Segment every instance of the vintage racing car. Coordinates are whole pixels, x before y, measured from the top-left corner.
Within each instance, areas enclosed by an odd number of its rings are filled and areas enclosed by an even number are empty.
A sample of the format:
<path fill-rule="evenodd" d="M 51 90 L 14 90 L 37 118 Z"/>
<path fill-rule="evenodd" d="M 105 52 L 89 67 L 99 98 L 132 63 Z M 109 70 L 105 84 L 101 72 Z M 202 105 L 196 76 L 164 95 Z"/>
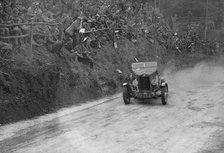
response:
<path fill-rule="evenodd" d="M 154 98 L 161 97 L 161 101 L 163 105 L 166 105 L 168 100 L 168 84 L 166 83 L 164 78 L 159 75 L 157 67 L 157 62 L 139 62 L 137 63 L 132 63 L 131 68 L 132 66 L 132 73 L 123 84 L 123 99 L 125 104 L 130 104 L 131 102 L 131 98 L 140 99 L 149 99 Z"/>

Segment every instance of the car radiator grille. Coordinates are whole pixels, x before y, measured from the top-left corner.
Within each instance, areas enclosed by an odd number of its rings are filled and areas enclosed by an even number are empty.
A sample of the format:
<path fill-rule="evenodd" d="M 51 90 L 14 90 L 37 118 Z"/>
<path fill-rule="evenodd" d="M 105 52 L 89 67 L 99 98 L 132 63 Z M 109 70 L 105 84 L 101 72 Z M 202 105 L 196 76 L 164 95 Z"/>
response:
<path fill-rule="evenodd" d="M 150 90 L 150 78 L 148 77 L 140 77 L 139 80 L 138 87 L 140 91 L 145 90 Z"/>

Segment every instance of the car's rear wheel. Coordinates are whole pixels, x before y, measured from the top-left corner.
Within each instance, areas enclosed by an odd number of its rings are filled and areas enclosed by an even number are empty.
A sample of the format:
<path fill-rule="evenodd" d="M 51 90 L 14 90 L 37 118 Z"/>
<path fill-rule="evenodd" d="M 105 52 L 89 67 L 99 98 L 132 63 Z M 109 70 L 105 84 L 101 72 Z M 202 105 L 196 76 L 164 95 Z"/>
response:
<path fill-rule="evenodd" d="M 162 88 L 161 91 L 161 100 L 163 105 L 166 105 L 168 101 L 168 87 L 166 86 Z"/>
<path fill-rule="evenodd" d="M 123 90 L 123 100 L 126 105 L 129 104 L 130 104 L 130 93 L 129 95 L 127 87 L 124 87 Z"/>

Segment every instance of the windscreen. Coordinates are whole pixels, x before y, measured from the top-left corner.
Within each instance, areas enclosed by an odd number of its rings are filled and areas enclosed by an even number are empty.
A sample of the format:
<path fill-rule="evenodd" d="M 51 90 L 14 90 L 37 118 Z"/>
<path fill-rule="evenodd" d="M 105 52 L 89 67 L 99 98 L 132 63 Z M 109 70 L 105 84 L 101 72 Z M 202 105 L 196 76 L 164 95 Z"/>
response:
<path fill-rule="evenodd" d="M 135 74 L 140 75 L 145 74 L 149 75 L 156 71 L 157 69 L 157 62 L 140 62 L 138 63 L 132 63 L 132 70 L 133 70 Z"/>

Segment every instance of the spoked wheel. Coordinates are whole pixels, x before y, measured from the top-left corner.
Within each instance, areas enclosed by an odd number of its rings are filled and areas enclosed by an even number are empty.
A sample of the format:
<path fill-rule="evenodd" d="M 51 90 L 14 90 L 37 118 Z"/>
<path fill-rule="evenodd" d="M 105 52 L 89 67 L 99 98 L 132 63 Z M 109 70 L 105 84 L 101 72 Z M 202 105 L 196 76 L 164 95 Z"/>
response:
<path fill-rule="evenodd" d="M 166 86 L 162 88 L 161 91 L 161 100 L 163 105 L 166 105 L 168 101 L 168 86 Z"/>
<path fill-rule="evenodd" d="M 130 104 L 130 95 L 129 95 L 127 87 L 124 87 L 123 92 L 123 100 L 126 105 L 129 104 Z"/>

